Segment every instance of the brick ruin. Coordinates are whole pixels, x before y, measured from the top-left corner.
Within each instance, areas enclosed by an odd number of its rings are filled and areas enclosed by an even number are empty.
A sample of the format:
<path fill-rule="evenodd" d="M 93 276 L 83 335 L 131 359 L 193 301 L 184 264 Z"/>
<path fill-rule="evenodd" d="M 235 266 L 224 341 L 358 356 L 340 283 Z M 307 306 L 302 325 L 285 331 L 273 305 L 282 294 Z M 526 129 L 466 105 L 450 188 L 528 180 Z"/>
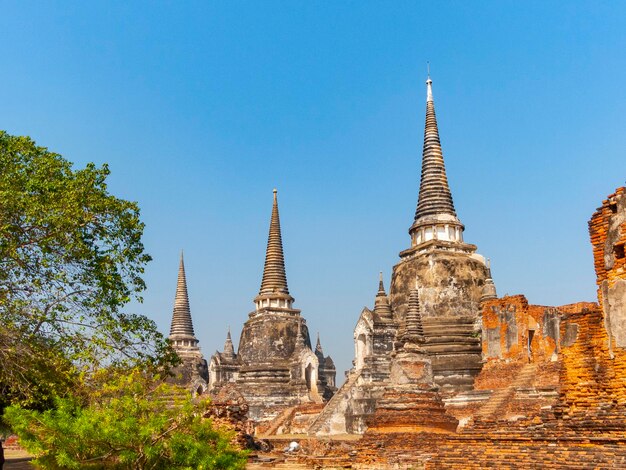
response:
<path fill-rule="evenodd" d="M 323 353 L 319 339 L 314 351 L 306 324 L 287 289 L 276 196 L 274 202 L 263 281 L 252 312 L 243 329 L 237 353 L 228 332 L 224 350 L 211 356 L 208 387 L 213 395 L 235 394 L 248 412 L 246 430 L 279 446 L 286 440 L 298 439 L 302 448 L 296 456 L 268 451 L 256 465 L 272 467 L 285 460 L 306 468 L 413 468 L 444 469 L 489 468 L 626 468 L 626 189 L 618 188 L 592 216 L 589 226 L 598 290 L 598 303 L 582 302 L 559 306 L 532 305 L 522 294 L 498 298 L 488 261 L 463 239 L 464 226 L 457 217 L 447 179 L 434 108 L 432 81 L 428 78 L 425 132 L 420 189 L 416 213 L 409 231 L 411 246 L 400 253 L 387 294 L 381 274 L 373 308 L 364 307 L 354 329 L 355 358 L 343 384 L 336 390 L 334 363 Z"/>
<path fill-rule="evenodd" d="M 626 279 L 624 275 L 626 264 L 625 246 L 626 242 L 626 194 L 623 187 L 612 194 L 594 214 L 589 224 L 589 229 L 593 248 L 594 264 L 597 277 L 598 297 L 609 339 L 609 351 L 613 354 L 614 347 L 626 348 L 626 317 L 624 313 L 626 309 Z"/>

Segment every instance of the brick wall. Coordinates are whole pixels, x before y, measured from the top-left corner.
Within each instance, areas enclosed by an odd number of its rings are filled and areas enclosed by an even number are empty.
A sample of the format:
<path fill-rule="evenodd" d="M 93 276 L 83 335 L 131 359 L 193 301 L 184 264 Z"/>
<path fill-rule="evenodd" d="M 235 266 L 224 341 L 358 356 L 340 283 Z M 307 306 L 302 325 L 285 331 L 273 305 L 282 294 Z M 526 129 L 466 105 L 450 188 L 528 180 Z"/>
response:
<path fill-rule="evenodd" d="M 626 238 L 626 191 L 623 187 L 617 189 L 615 193 L 609 196 L 596 211 L 589 222 L 589 230 L 593 251 L 594 265 L 597 277 L 598 297 L 604 316 L 605 326 L 608 331 L 608 346 L 611 353 L 615 347 L 626 348 L 626 256 L 625 252 Z"/>

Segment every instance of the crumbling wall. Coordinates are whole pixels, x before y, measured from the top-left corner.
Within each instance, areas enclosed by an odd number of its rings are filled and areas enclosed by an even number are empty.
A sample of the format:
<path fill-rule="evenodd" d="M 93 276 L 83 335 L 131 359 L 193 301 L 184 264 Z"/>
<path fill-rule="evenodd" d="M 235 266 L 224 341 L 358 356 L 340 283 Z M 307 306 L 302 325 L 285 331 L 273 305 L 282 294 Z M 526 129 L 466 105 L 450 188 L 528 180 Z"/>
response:
<path fill-rule="evenodd" d="M 597 278 L 598 292 L 598 297 L 604 316 L 605 326 L 608 332 L 609 350 L 613 351 L 614 346 L 621 348 L 626 348 L 626 256 L 625 252 L 626 238 L 626 192 L 624 187 L 618 189 L 603 202 L 602 206 L 596 210 L 589 223 L 589 231 L 593 248 L 594 264 Z"/>
<path fill-rule="evenodd" d="M 560 312 L 559 308 L 534 305 L 530 305 L 524 295 L 515 295 L 487 301 L 483 305 L 482 317 L 483 339 L 483 357 L 487 360 L 501 359 L 510 360 L 520 360 L 528 362 L 538 362 L 553 359 L 558 351 Z"/>
<path fill-rule="evenodd" d="M 565 331 L 575 324 L 577 333 L 569 345 L 561 344 L 561 362 L 559 375 L 560 389 L 558 401 L 553 407 L 519 420 L 501 421 L 481 421 L 460 434 L 442 439 L 432 458 L 425 466 L 430 469 L 479 469 L 488 467 L 565 469 L 574 468 L 626 468 L 626 387 L 623 380 L 626 375 L 626 352 L 620 349 L 611 357 L 608 349 L 607 336 L 600 308 L 583 308 L 576 312 L 570 311 L 565 314 L 561 326 L 561 336 L 566 337 Z"/>
<path fill-rule="evenodd" d="M 501 360 L 508 361 L 537 362 L 556 361 L 561 342 L 569 342 L 574 332 L 575 326 L 568 327 L 564 332 L 565 337 L 561 337 L 560 326 L 561 319 L 564 314 L 572 312 L 578 312 L 585 308 L 591 309 L 597 307 L 596 303 L 582 302 L 555 307 L 535 305 L 531 305 L 523 295 L 513 295 L 484 302 L 482 314 L 483 342 L 482 341 L 483 357 L 486 361 Z"/>

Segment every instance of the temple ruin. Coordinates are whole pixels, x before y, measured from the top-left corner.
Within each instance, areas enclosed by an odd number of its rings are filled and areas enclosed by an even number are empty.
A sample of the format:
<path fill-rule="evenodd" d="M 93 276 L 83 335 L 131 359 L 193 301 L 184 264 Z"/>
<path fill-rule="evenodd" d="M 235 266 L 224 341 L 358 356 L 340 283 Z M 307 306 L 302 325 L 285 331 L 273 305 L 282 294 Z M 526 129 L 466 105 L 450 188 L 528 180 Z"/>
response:
<path fill-rule="evenodd" d="M 209 392 L 215 396 L 224 387 L 233 388 L 245 399 L 249 407 L 249 419 L 260 423 L 274 418 L 287 408 L 302 404 L 316 404 L 320 406 L 332 396 L 335 390 L 335 366 L 330 356 L 324 356 L 319 337 L 315 350 L 312 349 L 308 326 L 300 311 L 293 308 L 294 299 L 289 293 L 285 268 L 277 195 L 274 189 L 274 195 L 264 269 L 259 294 L 254 298 L 255 309 L 249 316 L 242 329 L 238 350 L 235 354 L 229 330 L 223 352 L 217 352 L 211 357 L 209 369 Z"/>
<path fill-rule="evenodd" d="M 302 447 L 296 456 L 268 450 L 262 462 L 270 467 L 283 462 L 301 468 L 377 468 L 474 469 L 487 468 L 626 468 L 626 189 L 622 187 L 604 201 L 588 222 L 597 280 L 598 302 L 581 302 L 558 306 L 533 305 L 522 294 L 498 297 L 488 261 L 463 239 L 464 226 L 457 216 L 447 178 L 434 107 L 432 81 L 428 77 L 420 188 L 416 212 L 409 230 L 410 247 L 400 252 L 387 293 L 381 272 L 372 308 L 363 307 L 354 327 L 354 362 L 339 390 L 335 386 L 335 368 L 331 358 L 324 355 L 319 338 L 313 350 L 307 325 L 287 287 L 276 191 L 274 197 L 263 277 L 255 308 L 244 325 L 237 353 L 228 330 L 224 348 L 210 358 L 208 389 L 213 396 L 226 397 L 248 412 L 249 429 L 279 448 L 285 439 L 297 439 Z M 182 258 L 170 339 L 181 355 L 197 366 L 187 369 L 203 378 L 187 298 Z"/>

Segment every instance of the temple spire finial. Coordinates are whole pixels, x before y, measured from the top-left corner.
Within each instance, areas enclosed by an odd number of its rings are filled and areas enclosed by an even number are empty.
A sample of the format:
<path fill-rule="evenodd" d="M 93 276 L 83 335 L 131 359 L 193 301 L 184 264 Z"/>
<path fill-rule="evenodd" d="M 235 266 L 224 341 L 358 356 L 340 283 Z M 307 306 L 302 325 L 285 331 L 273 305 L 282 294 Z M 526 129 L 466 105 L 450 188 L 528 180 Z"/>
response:
<path fill-rule="evenodd" d="M 424 216 L 447 214 L 456 218 L 451 192 L 449 188 L 434 106 L 432 95 L 432 81 L 429 76 L 427 82 L 427 103 L 422 162 L 422 168 L 418 204 L 415 215 L 415 221 Z"/>
<path fill-rule="evenodd" d="M 419 194 L 413 223 L 409 230 L 412 241 L 412 247 L 421 245 L 432 240 L 442 242 L 463 243 L 462 234 L 464 227 L 457 217 L 453 202 L 452 195 L 449 187 L 435 112 L 432 90 L 432 81 L 429 75 L 426 81 L 427 91 L 426 113 Z"/>
<path fill-rule="evenodd" d="M 292 306 L 294 299 L 289 293 L 287 282 L 283 250 L 277 195 L 277 190 L 273 188 L 273 201 L 265 261 L 261 285 L 259 292 L 254 301 L 256 308 L 250 315 L 266 312 L 276 311 L 277 309 L 282 312 L 288 310 L 292 313 L 299 313 L 299 311 L 293 309 Z"/>
<path fill-rule="evenodd" d="M 379 272 L 379 284 L 378 291 L 375 298 L 374 312 L 379 320 L 390 320 L 392 317 L 392 313 L 390 303 L 384 288 L 382 272 Z"/>
<path fill-rule="evenodd" d="M 433 102 L 432 85 L 432 81 L 430 75 L 430 64 L 431 63 L 427 62 L 427 78 L 426 82 L 427 86 L 427 102 Z"/>
<path fill-rule="evenodd" d="M 386 295 L 386 293 L 384 287 L 383 279 L 383 275 L 382 271 L 380 272 L 379 273 L 379 286 L 377 295 Z"/>
<path fill-rule="evenodd" d="M 289 294 L 287 283 L 282 242 L 280 222 L 277 198 L 277 190 L 273 189 L 273 203 L 270 226 L 266 254 L 264 269 L 261 286 L 259 294 L 269 294 L 276 293 Z"/>
<path fill-rule="evenodd" d="M 223 352 L 226 356 L 231 357 L 231 358 L 235 356 L 234 347 L 231 336 L 230 330 L 230 326 L 229 325 L 227 332 L 227 334 L 224 346 Z"/>
<path fill-rule="evenodd" d="M 414 288 L 410 291 L 407 312 L 405 318 L 405 326 L 401 338 L 402 342 L 405 346 L 409 344 L 417 346 L 424 342 L 424 337 L 420 302 L 419 299 L 418 283 L 417 279 Z"/>
<path fill-rule="evenodd" d="M 320 338 L 320 334 L 318 331 L 317 335 L 317 339 L 316 346 L 315 350 L 318 352 L 323 353 L 323 350 L 321 344 Z"/>
<path fill-rule="evenodd" d="M 295 343 L 295 350 L 299 350 L 303 349 L 306 345 L 305 339 L 302 330 L 302 324 L 303 320 L 301 318 L 298 322 L 297 327 L 297 333 Z"/>
<path fill-rule="evenodd" d="M 197 343 L 194 332 L 189 303 L 183 253 L 181 249 L 177 284 L 170 333 L 170 338 L 176 346 L 176 341 L 183 340 Z"/>

